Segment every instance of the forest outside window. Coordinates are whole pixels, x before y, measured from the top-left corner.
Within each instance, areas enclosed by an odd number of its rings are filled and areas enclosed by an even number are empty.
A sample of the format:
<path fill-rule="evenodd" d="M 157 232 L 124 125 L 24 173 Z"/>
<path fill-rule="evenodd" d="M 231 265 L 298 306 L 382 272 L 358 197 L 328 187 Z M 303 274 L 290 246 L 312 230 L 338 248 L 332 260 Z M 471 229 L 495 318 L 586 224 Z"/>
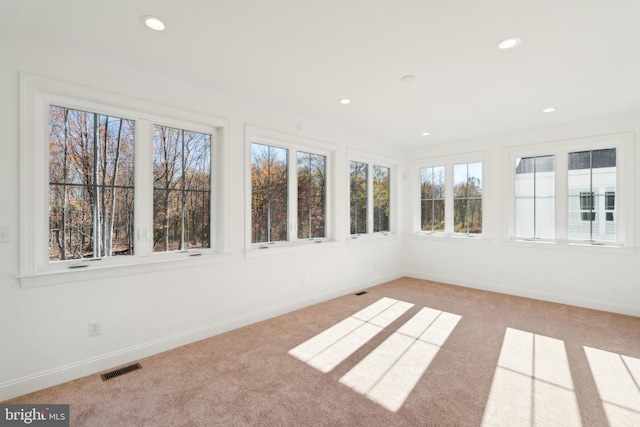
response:
<path fill-rule="evenodd" d="M 371 162 L 352 160 L 349 164 L 349 198 L 350 234 L 354 239 L 361 235 L 373 234 L 380 235 L 385 235 L 391 232 L 392 226 L 391 207 L 392 203 L 391 176 L 392 170 L 390 166 L 382 165 Z"/>
<path fill-rule="evenodd" d="M 127 119 L 52 105 L 49 109 L 49 261 L 55 261 L 110 256 L 131 255 L 133 251 L 134 209 L 134 143 L 135 139 L 134 122 Z"/>
<path fill-rule="evenodd" d="M 20 189 L 21 223 L 20 278 L 22 286 L 36 286 L 117 274 L 112 268 L 129 268 L 131 272 L 149 271 L 159 261 L 184 260 L 186 255 L 214 255 L 224 253 L 226 246 L 224 187 L 225 175 L 222 170 L 226 121 L 120 95 L 39 77 L 21 74 L 21 161 Z"/>
<path fill-rule="evenodd" d="M 205 248 L 210 248 L 210 207 L 211 185 L 211 135 L 159 125 L 153 125 L 153 175 L 154 179 L 153 190 L 153 252 L 180 251 Z"/>
<path fill-rule="evenodd" d="M 482 162 L 458 164 L 453 166 L 454 231 L 455 233 L 476 234 L 482 234 L 482 191 L 483 187 L 482 178 Z"/>
<path fill-rule="evenodd" d="M 250 143 L 251 162 L 251 243 L 263 248 L 286 242 L 291 243 L 306 241 L 321 241 L 327 237 L 327 155 L 300 148 L 296 146 L 279 145 L 257 142 Z"/>

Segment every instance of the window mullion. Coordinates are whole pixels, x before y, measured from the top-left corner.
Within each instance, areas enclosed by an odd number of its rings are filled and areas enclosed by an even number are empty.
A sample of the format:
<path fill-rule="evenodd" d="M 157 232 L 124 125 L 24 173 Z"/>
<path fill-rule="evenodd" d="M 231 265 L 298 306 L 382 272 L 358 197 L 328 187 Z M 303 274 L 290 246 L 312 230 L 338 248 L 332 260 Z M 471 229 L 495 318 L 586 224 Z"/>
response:
<path fill-rule="evenodd" d="M 140 257 L 146 257 L 151 255 L 153 243 L 153 233 L 152 229 L 153 219 L 153 175 L 152 164 L 153 166 L 152 122 L 147 120 L 139 119 L 136 124 L 135 167 L 135 196 L 134 212 L 135 244 L 134 255 Z"/>
<path fill-rule="evenodd" d="M 298 234 L 297 230 L 298 224 L 297 207 L 298 193 L 297 174 L 298 166 L 297 162 L 298 154 L 297 149 L 291 148 L 288 151 L 288 171 L 287 175 L 288 181 L 288 205 L 287 209 L 288 225 L 288 240 L 291 242 L 295 242 L 298 238 Z"/>
<path fill-rule="evenodd" d="M 556 160 L 555 203 L 555 209 L 556 225 L 555 223 L 556 240 L 561 241 L 566 241 L 568 238 L 568 152 L 566 151 L 556 153 Z"/>
<path fill-rule="evenodd" d="M 368 163 L 367 166 L 367 220 L 366 233 L 373 233 L 374 227 L 374 213 L 373 182 L 373 178 L 374 172 L 372 163 Z"/>

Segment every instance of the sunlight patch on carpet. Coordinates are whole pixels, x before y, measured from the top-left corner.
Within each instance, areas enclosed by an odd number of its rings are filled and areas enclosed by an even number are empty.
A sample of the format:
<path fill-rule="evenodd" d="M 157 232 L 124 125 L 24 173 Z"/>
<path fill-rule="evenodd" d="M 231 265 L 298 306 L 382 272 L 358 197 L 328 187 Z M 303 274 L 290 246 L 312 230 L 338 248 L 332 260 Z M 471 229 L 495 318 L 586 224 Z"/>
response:
<path fill-rule="evenodd" d="M 457 324 L 461 316 L 424 307 L 405 323 L 343 376 L 339 381 L 391 411 L 397 411 L 403 404 Z M 385 297 L 292 349 L 288 353 L 325 373 L 329 372 L 411 308 L 414 304 Z"/>
<path fill-rule="evenodd" d="M 564 342 L 560 340 L 507 327 L 486 407 L 482 425 L 494 427 L 501 426 L 544 426 L 551 425 L 578 426 L 582 425 Z"/>
<path fill-rule="evenodd" d="M 428 308 L 424 308 L 408 321 L 341 378 L 340 382 L 363 394 L 387 409 L 394 412 L 399 410 L 437 353 L 457 324 L 461 316 Z"/>
<path fill-rule="evenodd" d="M 615 353 L 584 346 L 585 352 L 600 396 L 602 400 L 606 415 L 611 426 L 640 426 L 640 359 L 622 355 Z"/>
<path fill-rule="evenodd" d="M 313 367 L 324 373 L 329 372 L 365 344 L 372 338 L 413 306 L 413 304 L 385 297 L 317 335 L 289 351 L 289 353 Z"/>

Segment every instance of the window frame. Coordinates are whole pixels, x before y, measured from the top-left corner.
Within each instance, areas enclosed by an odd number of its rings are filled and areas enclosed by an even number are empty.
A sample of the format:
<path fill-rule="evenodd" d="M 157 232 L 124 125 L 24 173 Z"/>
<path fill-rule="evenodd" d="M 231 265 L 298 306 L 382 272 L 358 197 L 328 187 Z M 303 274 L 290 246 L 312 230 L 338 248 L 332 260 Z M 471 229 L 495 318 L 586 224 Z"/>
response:
<path fill-rule="evenodd" d="M 409 167 L 411 179 L 412 196 L 412 235 L 419 237 L 442 237 L 456 239 L 481 240 L 487 239 L 490 235 L 488 228 L 490 223 L 486 217 L 487 201 L 491 190 L 488 184 L 490 165 L 490 159 L 488 151 L 486 151 L 419 159 L 410 162 Z M 482 233 L 462 233 L 454 231 L 454 165 L 481 163 L 482 167 L 482 194 L 481 198 L 482 228 Z M 445 171 L 444 180 L 444 218 L 445 222 L 444 231 L 438 231 L 422 230 L 421 225 L 421 168 L 437 168 L 443 166 Z"/>
<path fill-rule="evenodd" d="M 595 136 L 540 143 L 510 148 L 504 151 L 504 164 L 510 166 L 505 168 L 505 198 L 507 207 L 505 214 L 509 220 L 505 222 L 504 238 L 514 242 L 526 242 L 576 247 L 581 246 L 588 247 L 592 246 L 620 248 L 634 247 L 633 214 L 635 205 L 634 182 L 635 157 L 634 136 L 633 132 L 622 132 Z M 568 199 L 569 153 L 605 149 L 616 148 L 616 175 L 615 206 L 616 242 L 568 239 L 569 204 Z M 555 239 L 527 239 L 516 235 L 515 228 L 515 164 L 516 158 L 525 157 L 544 156 L 555 155 Z"/>
<path fill-rule="evenodd" d="M 79 281 L 99 277 L 110 277 L 157 270 L 161 268 L 182 268 L 204 263 L 227 261 L 229 236 L 224 223 L 229 216 L 228 183 L 228 122 L 222 119 L 94 88 L 24 73 L 20 73 L 20 210 L 21 214 L 20 229 L 19 279 L 22 287 L 28 287 Z M 134 246 L 134 254 L 99 258 L 100 262 L 70 260 L 50 262 L 48 250 L 48 237 L 49 223 L 49 148 L 48 143 L 49 121 L 49 109 L 51 105 L 115 116 L 134 121 L 135 130 L 134 147 Z M 192 251 L 153 253 L 153 195 L 152 186 L 153 152 L 152 129 L 153 124 L 190 130 L 210 134 L 212 139 L 210 219 L 210 247 Z"/>
<path fill-rule="evenodd" d="M 351 240 L 385 237 L 398 235 L 399 219 L 400 211 L 398 207 L 400 190 L 399 187 L 399 165 L 394 160 L 355 150 L 348 150 L 345 167 L 346 175 L 346 235 Z M 363 163 L 367 165 L 367 208 L 366 233 L 351 234 L 351 220 L 350 209 L 351 205 L 350 176 L 351 162 Z M 389 168 L 389 208 L 388 231 L 374 231 L 374 196 L 373 194 L 374 166 Z"/>
<path fill-rule="evenodd" d="M 334 145 L 272 130 L 253 125 L 245 125 L 245 256 L 252 256 L 266 251 L 257 252 L 264 249 L 298 248 L 317 243 L 322 243 L 335 241 L 335 231 L 334 174 L 334 167 L 337 149 Z M 288 239 L 284 241 L 260 242 L 252 242 L 252 185 L 251 168 L 252 160 L 251 147 L 253 143 L 280 148 L 287 149 L 287 176 L 288 184 L 287 233 Z M 300 152 L 325 156 L 325 236 L 313 238 L 298 238 L 298 160 L 296 155 Z"/>

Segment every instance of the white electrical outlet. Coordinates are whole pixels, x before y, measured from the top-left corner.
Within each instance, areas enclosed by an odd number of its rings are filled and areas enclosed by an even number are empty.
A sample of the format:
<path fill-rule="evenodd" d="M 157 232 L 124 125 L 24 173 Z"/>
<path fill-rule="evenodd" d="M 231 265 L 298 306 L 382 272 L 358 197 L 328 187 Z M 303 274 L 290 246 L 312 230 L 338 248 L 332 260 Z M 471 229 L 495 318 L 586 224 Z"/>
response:
<path fill-rule="evenodd" d="M 11 241 L 10 228 L 9 226 L 0 226 L 0 242 L 5 243 L 7 243 Z"/>
<path fill-rule="evenodd" d="M 89 322 L 88 327 L 88 332 L 90 337 L 93 336 L 100 335 L 101 333 L 101 326 L 100 321 L 92 321 L 94 322 Z"/>

